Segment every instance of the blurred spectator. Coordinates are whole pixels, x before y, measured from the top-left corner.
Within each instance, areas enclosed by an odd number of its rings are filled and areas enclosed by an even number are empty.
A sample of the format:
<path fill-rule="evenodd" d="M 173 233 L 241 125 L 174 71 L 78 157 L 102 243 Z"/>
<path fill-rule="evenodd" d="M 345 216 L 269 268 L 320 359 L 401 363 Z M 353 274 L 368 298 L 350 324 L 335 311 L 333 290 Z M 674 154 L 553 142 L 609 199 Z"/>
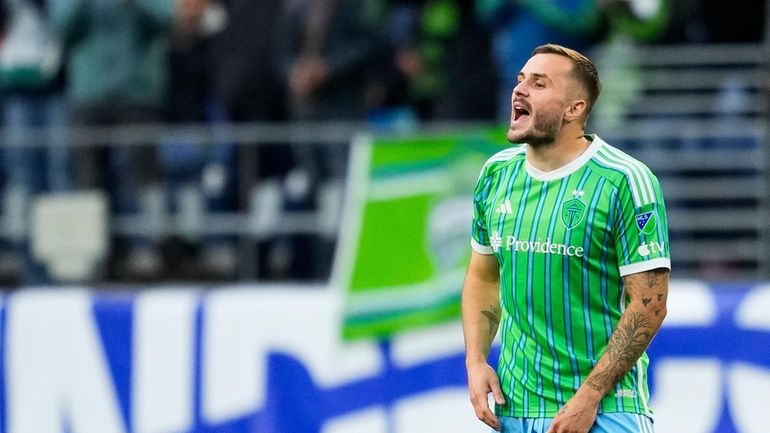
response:
<path fill-rule="evenodd" d="M 64 43 L 68 58 L 66 96 L 72 108 L 75 121 L 81 125 L 112 125 L 126 123 L 160 122 L 167 95 L 169 38 L 175 15 L 175 0 L 49 0 L 52 21 Z M 160 188 L 155 148 L 150 146 L 114 147 L 78 151 L 76 161 L 80 187 L 107 188 L 110 194 L 113 214 L 121 215 L 134 214 L 140 211 L 139 203 L 156 208 L 163 202 L 163 194 Z M 146 277 L 158 275 L 162 271 L 159 254 L 153 245 L 160 233 L 160 229 L 151 240 L 132 238 L 118 248 L 117 271 L 127 273 L 121 277 Z"/>
<path fill-rule="evenodd" d="M 286 2 L 277 28 L 276 45 L 279 71 L 288 91 L 289 117 L 295 121 L 322 121 L 365 120 L 369 107 L 366 98 L 369 81 L 368 74 L 378 52 L 378 25 L 381 21 L 379 14 L 382 9 L 380 0 L 291 0 Z M 342 178 L 346 167 L 347 147 L 341 143 L 329 146 L 301 145 L 294 150 L 302 177 L 310 180 L 309 185 L 328 178 Z M 308 194 L 300 194 L 299 202 L 313 197 L 308 190 Z"/>
<path fill-rule="evenodd" d="M 223 31 L 211 39 L 208 52 L 210 61 L 210 95 L 214 103 L 220 106 L 227 119 L 232 122 L 274 122 L 287 120 L 287 108 L 285 87 L 277 63 L 279 57 L 275 49 L 275 36 L 284 1 L 278 0 L 231 0 L 226 3 L 228 21 Z M 255 187 L 280 184 L 294 165 L 293 151 L 284 143 L 262 143 L 242 143 L 237 149 L 238 203 L 246 208 Z M 240 241 L 239 257 L 248 273 L 255 269 L 260 273 L 240 276 L 249 278 L 274 279 L 286 271 L 276 258 L 285 255 L 275 248 L 277 244 L 270 239 L 259 241 L 246 237 Z M 258 205 L 262 208 L 281 209 L 281 197 L 273 187 L 273 194 L 265 194 Z M 204 260 L 212 263 L 223 262 L 216 257 L 224 257 L 223 249 L 218 247 L 204 255 Z"/>
<path fill-rule="evenodd" d="M 642 43 L 650 43 L 659 41 L 663 36 L 665 29 L 669 25 L 672 5 L 670 0 L 660 0 L 653 2 L 642 0 L 599 0 L 599 6 L 608 23 L 609 38 L 625 38 Z"/>
<path fill-rule="evenodd" d="M 281 78 L 287 87 L 290 119 L 297 121 L 320 121 L 365 120 L 369 109 L 366 98 L 369 81 L 368 74 L 378 52 L 378 27 L 382 19 L 383 4 L 381 0 L 290 0 L 285 3 L 281 18 L 277 26 L 276 47 Z M 315 202 L 319 188 L 329 182 L 341 182 L 345 174 L 347 159 L 347 143 L 304 143 L 293 150 L 298 166 L 287 176 L 285 186 L 287 207 L 299 210 L 313 210 L 318 206 Z M 328 271 L 332 242 L 296 239 L 290 240 L 298 246 L 289 250 L 302 254 L 312 254 L 314 258 L 297 255 L 290 259 L 291 275 L 300 278 L 324 278 L 318 273 Z M 311 246 L 299 247 L 306 241 Z"/>
<path fill-rule="evenodd" d="M 596 53 L 594 61 L 604 72 L 603 80 L 602 102 L 592 114 L 593 120 L 598 122 L 604 129 L 617 127 L 625 118 L 629 105 L 641 95 L 642 88 L 641 75 L 638 64 L 638 51 L 633 48 L 638 44 L 647 44 L 659 41 L 664 37 L 665 31 L 671 20 L 671 0 L 662 0 L 655 2 L 650 2 L 635 0 L 600 0 L 599 4 L 607 24 L 607 34 L 601 50 Z"/>
<path fill-rule="evenodd" d="M 595 42 L 597 33 L 601 30 L 602 21 L 599 7 L 596 0 L 475 0 L 480 19 L 493 31 L 493 55 L 502 81 L 498 95 L 498 119 L 507 124 L 510 114 L 510 98 L 511 92 L 516 83 L 519 70 L 526 62 L 534 48 L 544 43 L 557 43 L 582 51 L 589 51 L 590 46 Z"/>
<path fill-rule="evenodd" d="M 493 119 L 495 115 L 496 76 L 490 54 L 490 36 L 479 24 L 475 15 L 474 0 L 397 0 L 392 3 L 388 30 L 390 42 L 394 48 L 394 69 L 403 79 L 393 81 L 390 91 L 401 94 L 387 99 L 414 106 L 420 119 Z"/>
<path fill-rule="evenodd" d="M 282 87 L 276 64 L 278 60 L 273 45 L 279 19 L 281 15 L 282 0 L 228 0 L 225 4 L 227 12 L 227 26 L 211 40 L 212 75 L 209 79 L 213 98 L 224 107 L 229 117 L 235 122 L 259 120 L 278 121 L 286 119 Z"/>
<path fill-rule="evenodd" d="M 206 10 L 212 3 L 208 0 L 177 0 L 176 23 L 173 29 L 169 59 L 169 93 L 167 114 L 169 121 L 186 123 L 200 122 L 204 120 L 208 99 L 210 75 L 207 57 L 212 33 L 220 29 L 207 29 L 202 22 Z"/>
<path fill-rule="evenodd" d="M 192 143 L 186 136 L 173 136 L 167 138 L 159 147 L 159 156 L 163 171 L 170 209 L 174 217 L 172 221 L 176 232 L 163 240 L 163 252 L 166 278 L 189 281 L 209 277 L 211 272 L 199 265 L 203 226 L 208 205 L 203 185 L 204 173 L 209 163 L 217 164 L 210 156 L 218 154 L 222 147 L 218 145 Z M 208 120 L 210 108 L 209 88 L 210 74 L 209 47 L 213 36 L 222 31 L 228 19 L 221 2 L 205 0 L 178 0 L 169 61 L 169 72 L 170 76 L 167 118 L 172 123 L 202 123 Z M 218 182 L 214 195 L 218 198 L 229 191 L 224 182 Z M 217 172 L 230 174 L 228 170 L 221 168 Z"/>
<path fill-rule="evenodd" d="M 361 120 L 366 118 L 367 105 L 365 100 L 368 68 L 374 60 L 377 44 L 377 29 L 382 8 L 380 0 L 289 0 L 285 4 L 281 20 L 277 26 L 278 60 L 282 78 L 289 88 L 290 114 L 293 119 L 305 121 L 320 120 Z"/>
<path fill-rule="evenodd" d="M 277 63 L 279 58 L 274 47 L 278 23 L 282 10 L 283 0 L 261 0 L 255 3 L 251 0 L 229 0 L 226 4 L 228 20 L 227 26 L 210 41 L 208 53 L 211 74 L 209 78 L 210 96 L 215 103 L 221 106 L 228 119 L 233 122 L 244 122 L 263 121 L 274 122 L 288 120 L 285 88 Z M 285 175 L 292 166 L 292 157 L 285 144 L 262 144 L 254 148 L 242 148 L 251 164 L 242 168 L 251 172 L 248 177 L 268 178 Z"/>
<path fill-rule="evenodd" d="M 746 0 L 739 2 L 719 2 L 703 0 L 681 0 L 671 2 L 671 23 L 666 29 L 662 41 L 666 43 L 724 43 L 761 42 L 765 35 L 766 16 L 765 9 L 768 3 L 763 0 Z"/>
<path fill-rule="evenodd" d="M 27 225 L 29 205 L 34 194 L 44 191 L 62 191 L 70 188 L 69 167 L 69 152 L 60 129 L 67 123 L 67 114 L 61 94 L 63 85 L 61 45 L 49 27 L 44 0 L 6 0 L 3 4 L 5 12 L 4 38 L 0 51 L 0 86 L 2 90 L 2 121 L 7 130 L 2 151 L 3 171 L 5 179 L 2 198 L 2 212 L 5 218 L 5 229 L 15 257 L 21 259 L 25 283 L 42 283 L 45 279 L 43 271 L 30 256 L 28 242 L 29 229 Z M 31 143 L 28 132 L 39 129 L 44 134 L 45 143 Z M 4 255 L 0 261 L 0 268 L 6 268 L 11 262 Z"/>

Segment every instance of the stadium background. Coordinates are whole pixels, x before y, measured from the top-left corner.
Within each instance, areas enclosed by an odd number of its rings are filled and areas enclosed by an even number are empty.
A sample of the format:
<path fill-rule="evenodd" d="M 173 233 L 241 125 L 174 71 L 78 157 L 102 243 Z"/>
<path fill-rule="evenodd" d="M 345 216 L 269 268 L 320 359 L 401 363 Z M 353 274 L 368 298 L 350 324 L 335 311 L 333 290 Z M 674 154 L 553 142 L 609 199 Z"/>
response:
<path fill-rule="evenodd" d="M 0 433 L 95 432 L 481 432 L 466 396 L 461 332 L 457 318 L 457 292 L 468 250 L 464 196 L 483 157 L 501 147 L 511 80 L 534 46 L 553 41 L 584 50 L 597 62 L 606 88 L 587 128 L 647 163 L 660 178 L 669 206 L 673 271 L 669 317 L 650 348 L 653 402 L 657 432 L 728 433 L 767 432 L 770 418 L 770 164 L 768 129 L 768 6 L 765 1 L 622 0 L 285 0 L 6 0 L 2 2 L 0 176 L 0 406 Z"/>

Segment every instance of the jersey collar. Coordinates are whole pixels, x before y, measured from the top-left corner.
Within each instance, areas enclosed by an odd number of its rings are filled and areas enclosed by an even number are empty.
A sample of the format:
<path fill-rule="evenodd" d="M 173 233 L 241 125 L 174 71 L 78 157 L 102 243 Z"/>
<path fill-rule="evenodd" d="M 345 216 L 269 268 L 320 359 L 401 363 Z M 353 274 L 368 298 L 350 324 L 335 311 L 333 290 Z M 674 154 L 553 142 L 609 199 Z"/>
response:
<path fill-rule="evenodd" d="M 584 136 L 591 141 L 591 145 L 577 158 L 565 165 L 557 169 L 547 172 L 538 169 L 526 161 L 525 166 L 528 175 L 540 181 L 550 181 L 563 178 L 575 172 L 588 162 L 605 143 L 596 133 Z"/>

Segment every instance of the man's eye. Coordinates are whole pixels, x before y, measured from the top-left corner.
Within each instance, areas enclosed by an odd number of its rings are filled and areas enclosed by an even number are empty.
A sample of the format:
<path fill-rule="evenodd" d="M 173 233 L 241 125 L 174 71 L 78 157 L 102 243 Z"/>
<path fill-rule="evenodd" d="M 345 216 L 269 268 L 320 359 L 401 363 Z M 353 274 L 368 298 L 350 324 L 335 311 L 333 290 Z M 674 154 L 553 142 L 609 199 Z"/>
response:
<path fill-rule="evenodd" d="M 540 82 L 534 84 L 534 87 L 538 89 L 542 89 L 546 86 L 542 83 L 538 83 Z"/>

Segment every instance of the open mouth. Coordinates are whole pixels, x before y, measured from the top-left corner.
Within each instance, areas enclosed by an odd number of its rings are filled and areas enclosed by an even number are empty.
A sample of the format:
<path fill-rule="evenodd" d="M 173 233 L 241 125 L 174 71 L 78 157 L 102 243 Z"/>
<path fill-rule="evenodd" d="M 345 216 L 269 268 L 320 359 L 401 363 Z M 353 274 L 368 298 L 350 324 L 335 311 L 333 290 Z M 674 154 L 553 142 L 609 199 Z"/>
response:
<path fill-rule="evenodd" d="M 513 107 L 513 115 L 514 121 L 518 121 L 520 119 L 524 116 L 529 116 L 530 114 L 529 110 L 524 107 L 524 106 L 519 104 L 515 104 Z"/>

